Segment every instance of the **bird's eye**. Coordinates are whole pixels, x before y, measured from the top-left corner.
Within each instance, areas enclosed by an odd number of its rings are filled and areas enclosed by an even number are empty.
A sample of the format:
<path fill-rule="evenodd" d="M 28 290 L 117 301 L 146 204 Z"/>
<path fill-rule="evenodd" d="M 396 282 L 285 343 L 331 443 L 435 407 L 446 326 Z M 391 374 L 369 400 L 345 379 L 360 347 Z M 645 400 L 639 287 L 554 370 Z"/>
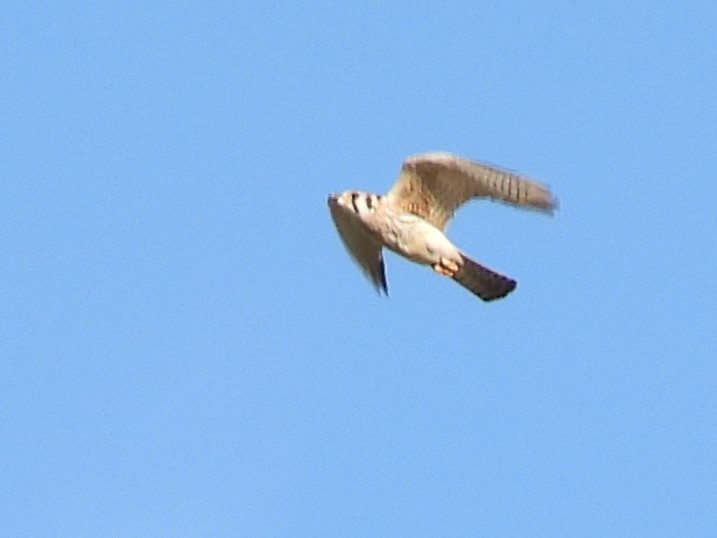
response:
<path fill-rule="evenodd" d="M 372 196 L 368 196 L 367 198 L 366 196 L 366 204 L 368 209 L 371 210 L 373 206 L 373 198 Z"/>

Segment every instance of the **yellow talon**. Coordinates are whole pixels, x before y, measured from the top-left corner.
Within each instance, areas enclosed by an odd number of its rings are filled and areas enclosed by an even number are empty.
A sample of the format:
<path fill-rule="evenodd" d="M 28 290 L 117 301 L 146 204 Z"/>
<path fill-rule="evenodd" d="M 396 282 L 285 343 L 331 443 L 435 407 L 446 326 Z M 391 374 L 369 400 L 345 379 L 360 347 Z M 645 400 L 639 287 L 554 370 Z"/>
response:
<path fill-rule="evenodd" d="M 457 263 L 453 261 L 446 258 L 441 258 L 440 263 L 435 264 L 432 266 L 435 271 L 440 274 L 448 277 L 453 278 L 459 267 Z"/>
<path fill-rule="evenodd" d="M 449 276 L 453 276 L 454 273 L 458 271 L 459 267 L 457 263 L 447 258 L 441 258 L 441 264 L 452 274 Z"/>

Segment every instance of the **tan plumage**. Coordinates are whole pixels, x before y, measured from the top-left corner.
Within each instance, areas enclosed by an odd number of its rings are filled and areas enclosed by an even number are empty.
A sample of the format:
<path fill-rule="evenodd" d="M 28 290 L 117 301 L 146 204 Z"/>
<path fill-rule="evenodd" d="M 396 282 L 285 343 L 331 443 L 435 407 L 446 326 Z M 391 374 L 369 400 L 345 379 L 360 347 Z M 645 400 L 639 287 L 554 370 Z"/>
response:
<path fill-rule="evenodd" d="M 383 261 L 382 250 L 383 244 L 369 234 L 365 233 L 363 223 L 348 212 L 344 210 L 337 204 L 330 204 L 330 211 L 341 239 L 354 260 L 362 271 L 370 280 L 378 290 L 387 293 L 387 285 L 385 275 L 385 267 Z"/>
<path fill-rule="evenodd" d="M 411 157 L 404 162 L 398 179 L 386 196 L 380 196 L 359 191 L 350 191 L 330 196 L 328 201 L 332 216 L 342 241 L 353 258 L 379 291 L 387 291 L 384 266 L 381 250 L 384 246 L 415 262 L 432 266 L 435 271 L 451 278 L 482 299 L 488 301 L 505 296 L 515 288 L 516 282 L 487 268 L 472 260 L 451 243 L 444 233 L 456 209 L 471 198 L 485 198 L 551 214 L 558 204 L 545 185 L 498 168 L 464 159 L 448 153 L 429 153 Z"/>
<path fill-rule="evenodd" d="M 539 183 L 511 172 L 488 165 L 471 161 L 448 153 L 435 152 L 410 157 L 404 161 L 400 175 L 387 196 L 394 198 L 400 207 L 424 218 L 440 229 L 444 229 L 460 205 L 473 198 L 486 198 L 503 202 L 516 206 L 552 213 L 556 206 L 556 202 L 547 187 Z"/>

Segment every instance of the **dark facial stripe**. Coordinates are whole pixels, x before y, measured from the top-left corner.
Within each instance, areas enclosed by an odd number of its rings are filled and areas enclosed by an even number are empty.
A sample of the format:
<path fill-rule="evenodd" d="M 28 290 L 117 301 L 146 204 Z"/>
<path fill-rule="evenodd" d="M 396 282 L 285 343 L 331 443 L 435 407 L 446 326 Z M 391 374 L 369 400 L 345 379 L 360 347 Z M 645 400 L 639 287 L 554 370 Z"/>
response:
<path fill-rule="evenodd" d="M 366 204 L 369 210 L 371 210 L 373 205 L 373 198 L 372 196 L 368 196 L 367 198 L 366 196 Z"/>
<path fill-rule="evenodd" d="M 356 201 L 359 195 L 357 194 L 359 193 L 354 192 L 351 196 L 351 202 L 354 210 L 358 215 L 359 211 Z"/>

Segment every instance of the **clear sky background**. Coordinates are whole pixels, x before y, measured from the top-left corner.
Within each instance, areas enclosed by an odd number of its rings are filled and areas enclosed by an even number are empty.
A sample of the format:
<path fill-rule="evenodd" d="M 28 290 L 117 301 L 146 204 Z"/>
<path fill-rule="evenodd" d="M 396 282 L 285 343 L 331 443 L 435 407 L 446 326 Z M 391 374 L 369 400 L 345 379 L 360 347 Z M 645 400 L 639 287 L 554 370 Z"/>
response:
<path fill-rule="evenodd" d="M 713 2 L 414 2 L 4 2 L 0 20 L 0 537 L 298 536 L 717 536 L 717 4 Z M 326 194 L 348 188 L 387 191 L 407 154 L 443 149 L 518 170 L 550 184 L 562 202 L 554 218 L 478 201 L 464 208 L 450 229 L 452 239 L 475 258 L 518 279 L 518 290 L 502 301 L 486 305 L 449 280 L 388 254 L 389 299 L 379 297 L 356 270 L 335 233 L 326 205 Z"/>

